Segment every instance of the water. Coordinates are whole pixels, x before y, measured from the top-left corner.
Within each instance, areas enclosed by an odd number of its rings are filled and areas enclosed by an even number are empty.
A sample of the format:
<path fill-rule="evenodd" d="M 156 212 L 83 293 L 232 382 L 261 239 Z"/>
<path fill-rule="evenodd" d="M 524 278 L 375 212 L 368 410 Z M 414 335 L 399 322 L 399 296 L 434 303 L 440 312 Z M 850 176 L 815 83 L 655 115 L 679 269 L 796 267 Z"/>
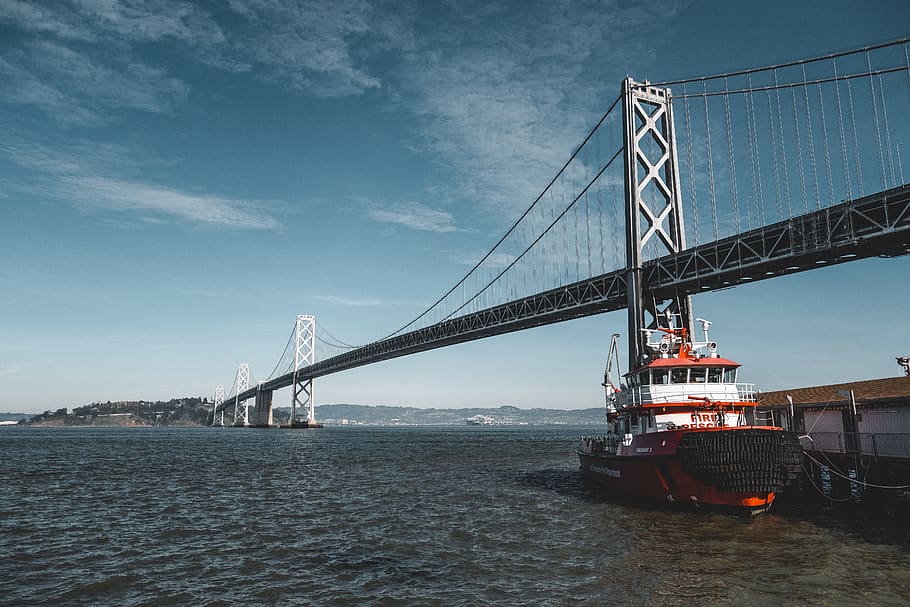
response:
<path fill-rule="evenodd" d="M 329 428 L 305 431 L 140 428 L 0 429 L 0 604 L 7 605 L 656 605 L 905 605 L 910 591 L 910 541 L 893 531 L 817 517 L 811 520 L 772 513 L 749 521 L 724 515 L 642 509 L 611 500 L 589 490 L 579 479 L 573 450 L 580 428 L 462 428 Z"/>

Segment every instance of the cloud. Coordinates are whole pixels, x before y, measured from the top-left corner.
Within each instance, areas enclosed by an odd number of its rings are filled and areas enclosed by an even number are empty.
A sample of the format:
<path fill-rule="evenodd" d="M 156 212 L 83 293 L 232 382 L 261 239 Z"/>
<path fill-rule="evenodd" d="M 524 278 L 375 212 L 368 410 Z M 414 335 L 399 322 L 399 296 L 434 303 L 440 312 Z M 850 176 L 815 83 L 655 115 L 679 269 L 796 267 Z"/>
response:
<path fill-rule="evenodd" d="M 450 213 L 433 209 L 420 203 L 414 202 L 382 204 L 371 202 L 367 211 L 367 217 L 377 222 L 401 225 L 415 230 L 442 233 L 458 231 L 454 216 Z"/>
<path fill-rule="evenodd" d="M 405 54 L 399 78 L 419 116 L 425 149 L 456 173 L 463 196 L 479 201 L 488 210 L 512 216 L 535 198 L 618 93 L 621 79 L 630 68 L 649 62 L 645 33 L 672 14 L 672 6 L 655 6 L 646 11 L 614 3 L 584 2 L 568 4 L 533 0 L 519 5 L 466 0 L 434 14 L 422 13 L 415 27 L 420 28 L 420 20 L 446 21 L 443 36 L 419 37 L 414 50 Z"/>
<path fill-rule="evenodd" d="M 260 77 L 316 97 L 337 97 L 358 94 L 381 87 L 380 79 L 366 70 L 364 59 L 354 54 L 353 45 L 372 38 L 373 8 L 364 0 L 318 0 L 306 2 L 273 0 L 233 0 L 228 4 L 234 12 L 244 18 L 224 54 L 233 58 L 235 65 L 254 70 Z"/>
<path fill-rule="evenodd" d="M 82 0 L 74 5 L 59 3 L 49 5 L 21 0 L 0 0 L 0 21 L 31 35 L 28 45 L 48 44 L 85 58 L 92 57 L 91 69 L 66 70 L 65 62 L 46 80 L 35 74 L 49 63 L 30 60 L 34 50 L 15 60 L 17 80 L 35 80 L 54 90 L 39 95 L 17 96 L 15 102 L 34 102 L 50 113 L 61 106 L 60 98 L 75 93 L 78 111 L 93 108 L 84 101 L 100 92 L 98 105 L 110 108 L 132 107 L 149 111 L 169 110 L 171 105 L 161 101 L 173 93 L 178 82 L 156 63 L 156 47 L 183 54 L 188 61 L 250 76 L 315 97 L 338 97 L 361 94 L 381 87 L 381 80 L 367 68 L 371 56 L 410 43 L 410 33 L 397 16 L 401 9 L 388 14 L 378 13 L 367 0 L 236 0 L 204 8 L 189 2 L 174 0 L 149 0 L 139 3 L 111 0 Z M 80 115 L 72 124 L 85 125 L 104 122 L 92 111 L 92 120 Z M 232 25 L 227 29 L 219 25 L 219 20 Z M 104 72 L 113 78 L 93 77 Z M 71 86 L 75 81 L 83 83 L 83 87 Z M 160 96 L 148 94 L 160 90 Z"/>
<path fill-rule="evenodd" d="M 246 202 L 217 196 L 194 194 L 156 185 L 94 176 L 73 176 L 60 179 L 60 190 L 69 200 L 78 201 L 81 205 L 123 212 L 150 213 L 167 215 L 196 224 L 210 224 L 229 228 L 252 229 L 275 229 L 281 226 L 274 218 L 257 210 L 254 205 Z"/>
<path fill-rule="evenodd" d="M 382 300 L 369 298 L 350 298 L 332 295 L 322 295 L 310 298 L 315 301 L 319 301 L 337 305 L 360 307 L 368 307 L 384 305 L 388 305 L 390 302 Z"/>
<path fill-rule="evenodd" d="M 5 22 L 31 32 L 55 35 L 59 38 L 80 41 L 118 40 L 133 42 L 143 42 L 167 40 L 192 40 L 195 45 L 215 44 L 225 40 L 221 29 L 211 17 L 193 3 L 177 0 L 145 0 L 141 2 L 124 2 L 116 0 L 79 0 L 73 3 L 40 3 L 21 0 L 0 0 L 0 22 Z"/>
<path fill-rule="evenodd" d="M 61 124 L 81 126 L 96 126 L 111 122 L 110 110 L 127 109 L 158 113 L 167 113 L 188 95 L 190 87 L 180 80 L 169 76 L 164 70 L 124 57 L 114 60 L 96 57 L 89 53 L 80 52 L 62 44 L 46 41 L 32 41 L 0 58 L 0 77 L 15 85 L 0 87 L 0 102 L 38 107 Z"/>
<path fill-rule="evenodd" d="M 121 146 L 74 141 L 55 147 L 34 143 L 28 144 L 9 141 L 13 136 L 7 133 L 7 142 L 0 145 L 0 152 L 20 166 L 31 170 L 38 176 L 37 185 L 22 187 L 40 195 L 61 200 L 84 210 L 110 211 L 136 218 L 144 224 L 160 224 L 169 219 L 200 225 L 216 226 L 235 229 L 279 229 L 282 225 L 265 210 L 262 202 L 241 200 L 208 193 L 189 192 L 178 188 L 141 181 L 122 174 L 132 172 L 135 168 L 130 158 L 135 152 Z M 108 217 L 107 221 L 120 219 Z"/>

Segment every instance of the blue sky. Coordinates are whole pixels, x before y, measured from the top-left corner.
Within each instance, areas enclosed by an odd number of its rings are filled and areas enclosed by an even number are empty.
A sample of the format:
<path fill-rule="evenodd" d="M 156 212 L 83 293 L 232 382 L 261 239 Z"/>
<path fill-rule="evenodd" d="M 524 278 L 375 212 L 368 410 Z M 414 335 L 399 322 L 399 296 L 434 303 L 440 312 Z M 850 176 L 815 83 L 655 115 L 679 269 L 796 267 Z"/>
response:
<path fill-rule="evenodd" d="M 230 387 L 240 360 L 264 378 L 280 355 L 296 314 L 310 313 L 336 337 L 356 345 L 382 337 L 417 315 L 468 270 L 541 190 L 617 94 L 623 76 L 656 81 L 762 65 L 906 36 L 910 7 L 906 2 L 487 2 L 248 1 L 208 2 L 87 0 L 59 2 L 0 1 L 0 243 L 0 410 L 36 411 L 97 401 L 211 395 L 218 383 Z M 772 389 L 896 375 L 895 356 L 910 352 L 910 261 L 903 259 L 859 262 L 701 296 L 695 302 L 697 315 L 709 318 L 724 354 L 745 364 L 744 377 Z M 487 406 L 578 408 L 601 405 L 600 376 L 611 332 L 625 332 L 625 314 L 614 313 L 394 360 L 316 380 L 316 403 L 348 402 L 436 407 Z"/>

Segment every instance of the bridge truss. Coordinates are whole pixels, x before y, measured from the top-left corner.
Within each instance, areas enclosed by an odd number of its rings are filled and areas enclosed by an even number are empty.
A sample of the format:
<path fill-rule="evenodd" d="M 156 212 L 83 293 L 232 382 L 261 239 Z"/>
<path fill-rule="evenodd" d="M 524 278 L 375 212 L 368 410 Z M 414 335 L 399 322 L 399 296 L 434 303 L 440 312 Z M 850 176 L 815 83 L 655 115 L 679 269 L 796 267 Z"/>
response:
<path fill-rule="evenodd" d="M 647 261 L 642 263 L 642 280 L 657 298 L 672 300 L 826 266 L 873 257 L 895 257 L 910 254 L 910 185 L 905 185 L 719 240 Z M 421 329 L 378 341 L 310 365 L 262 384 L 263 390 L 274 390 L 290 386 L 294 380 L 302 381 L 394 358 L 451 345 L 626 308 L 628 291 L 625 268 L 455 318 Z M 237 394 L 240 401 L 255 396 L 256 388 Z"/>

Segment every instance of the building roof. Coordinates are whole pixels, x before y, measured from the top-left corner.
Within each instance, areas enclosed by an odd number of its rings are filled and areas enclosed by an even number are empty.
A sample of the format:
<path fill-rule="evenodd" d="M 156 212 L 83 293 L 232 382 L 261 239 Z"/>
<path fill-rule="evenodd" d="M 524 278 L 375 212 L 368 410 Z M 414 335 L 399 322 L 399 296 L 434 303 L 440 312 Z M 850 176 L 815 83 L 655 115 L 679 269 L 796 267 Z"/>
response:
<path fill-rule="evenodd" d="M 837 391 L 853 391 L 857 404 L 868 404 L 898 400 L 910 400 L 910 376 L 895 377 L 785 390 L 761 393 L 757 396 L 759 403 L 766 406 L 781 406 L 789 404 L 786 396 L 790 395 L 795 405 L 819 405 L 845 403 L 849 400 Z"/>

